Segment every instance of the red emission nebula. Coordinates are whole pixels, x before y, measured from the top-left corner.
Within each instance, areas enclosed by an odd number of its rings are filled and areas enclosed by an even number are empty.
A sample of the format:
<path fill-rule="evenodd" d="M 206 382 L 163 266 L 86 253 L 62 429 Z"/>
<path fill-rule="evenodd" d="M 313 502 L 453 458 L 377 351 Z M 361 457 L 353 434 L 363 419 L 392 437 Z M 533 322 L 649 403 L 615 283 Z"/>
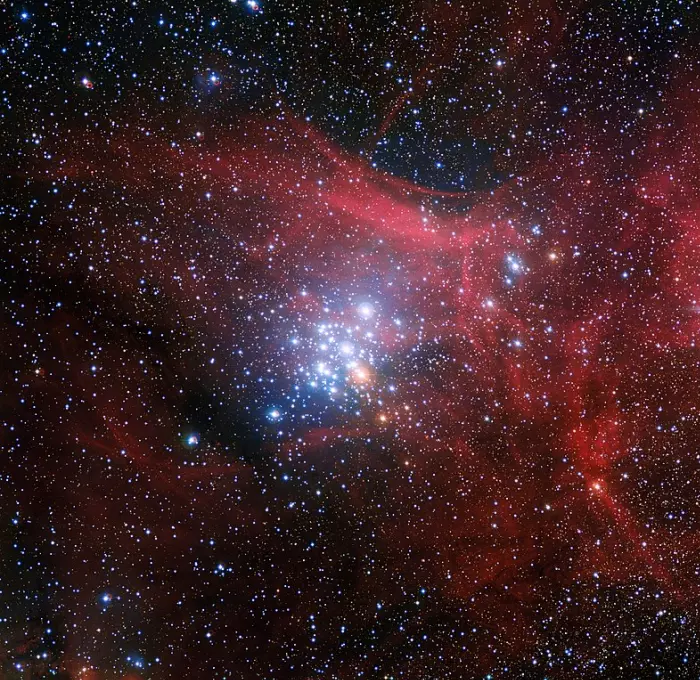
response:
<path fill-rule="evenodd" d="M 697 677 L 699 580 L 700 192 L 700 89 L 691 69 L 677 68 L 653 114 L 636 122 L 634 151 L 591 120 L 572 122 L 576 144 L 558 152 L 531 151 L 521 170 L 486 188 L 441 191 L 380 168 L 366 149 L 345 144 L 280 99 L 274 112 L 238 117 L 219 111 L 214 122 L 184 116 L 178 127 L 121 106 L 118 125 L 77 123 L 7 176 L 22 217 L 6 209 L 2 375 L 2 529 L 3 678 L 130 678 L 605 678 Z M 429 90 L 430 67 L 417 75 L 415 101 L 388 97 L 370 144 L 388 135 L 406 107 L 417 106 Z M 223 67 L 196 87 L 227 88 Z M 88 94 L 99 97 L 100 77 L 95 71 Z M 451 60 L 453 35 L 437 58 Z"/>

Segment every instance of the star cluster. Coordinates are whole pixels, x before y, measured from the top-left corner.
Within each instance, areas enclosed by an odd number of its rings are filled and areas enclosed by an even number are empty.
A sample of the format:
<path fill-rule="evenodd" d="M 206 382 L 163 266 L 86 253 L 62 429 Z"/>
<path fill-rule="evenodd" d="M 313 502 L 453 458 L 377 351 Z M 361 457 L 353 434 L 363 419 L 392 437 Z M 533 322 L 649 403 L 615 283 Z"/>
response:
<path fill-rule="evenodd" d="M 700 512 L 697 489 L 700 482 L 700 67 L 698 9 L 692 2 L 365 2 L 272 0 L 29 2 L 0 5 L 0 110 L 2 301 L 0 452 L 0 677 L 12 679 L 349 678 L 691 678 L 700 675 Z"/>

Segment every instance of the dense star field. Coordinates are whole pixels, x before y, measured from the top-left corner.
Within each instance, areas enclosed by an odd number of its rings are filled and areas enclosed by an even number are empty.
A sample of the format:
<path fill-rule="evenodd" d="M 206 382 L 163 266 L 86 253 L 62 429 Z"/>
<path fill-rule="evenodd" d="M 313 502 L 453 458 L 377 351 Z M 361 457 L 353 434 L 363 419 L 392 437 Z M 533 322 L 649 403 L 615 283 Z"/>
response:
<path fill-rule="evenodd" d="M 0 7 L 0 138 L 2 263 L 0 267 L 0 679 L 406 679 L 699 678 L 700 663 L 700 8 L 689 0 L 586 2 L 197 0 L 6 0 Z"/>

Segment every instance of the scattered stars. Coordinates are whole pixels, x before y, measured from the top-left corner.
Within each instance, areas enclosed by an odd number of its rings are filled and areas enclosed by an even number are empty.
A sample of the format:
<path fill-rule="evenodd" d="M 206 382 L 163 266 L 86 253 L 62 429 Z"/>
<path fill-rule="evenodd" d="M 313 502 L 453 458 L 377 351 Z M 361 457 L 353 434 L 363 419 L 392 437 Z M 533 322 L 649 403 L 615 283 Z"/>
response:
<path fill-rule="evenodd" d="M 0 95 L 3 173 L 3 403 L 0 471 L 4 512 L 0 677 L 81 677 L 429 678 L 572 677 L 685 677 L 700 667 L 696 583 L 700 270 L 697 23 L 692 4 L 548 6 L 394 3 L 182 2 L 93 4 L 76 2 L 0 6 L 7 30 L 0 51 L 7 76 Z"/>

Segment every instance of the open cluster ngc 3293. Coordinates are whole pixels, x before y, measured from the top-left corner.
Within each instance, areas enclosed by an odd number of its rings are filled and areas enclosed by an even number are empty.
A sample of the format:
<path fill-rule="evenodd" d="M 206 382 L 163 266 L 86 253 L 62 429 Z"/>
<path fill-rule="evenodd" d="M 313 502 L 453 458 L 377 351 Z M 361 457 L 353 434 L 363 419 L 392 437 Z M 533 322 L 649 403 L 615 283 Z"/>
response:
<path fill-rule="evenodd" d="M 18 679 L 438 679 L 699 678 L 700 661 L 700 8 L 690 0 L 426 0 L 7 0 L 0 4 L 1 333 L 0 356 L 0 678 Z"/>

